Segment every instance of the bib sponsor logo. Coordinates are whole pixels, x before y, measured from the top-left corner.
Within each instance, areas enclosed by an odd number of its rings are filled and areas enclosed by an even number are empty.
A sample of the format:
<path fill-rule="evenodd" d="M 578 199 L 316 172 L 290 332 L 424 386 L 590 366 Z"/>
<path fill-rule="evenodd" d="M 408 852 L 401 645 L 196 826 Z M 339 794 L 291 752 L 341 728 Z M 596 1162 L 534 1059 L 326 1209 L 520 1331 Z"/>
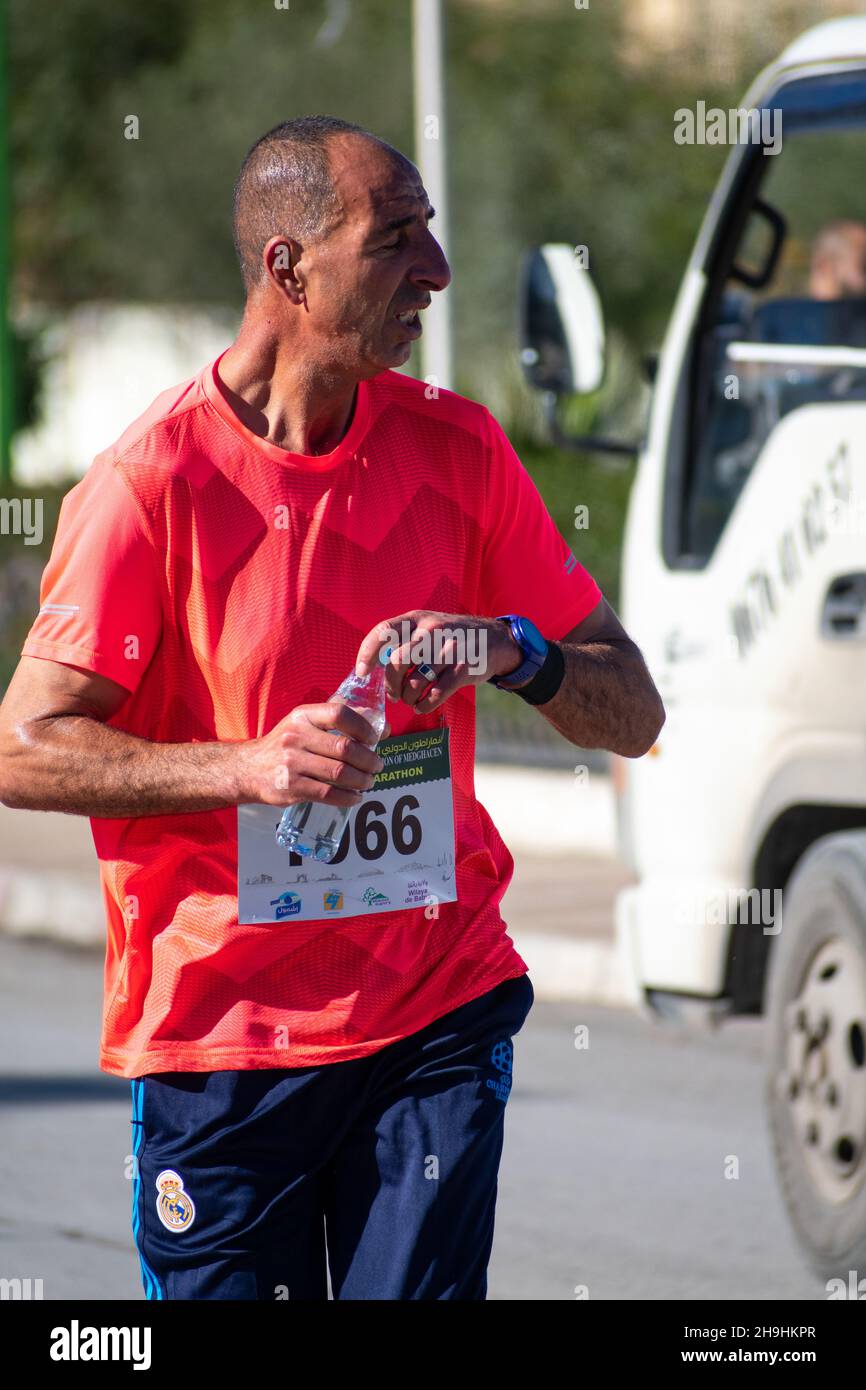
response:
<path fill-rule="evenodd" d="M 390 904 L 390 898 L 386 895 L 379 892 L 371 887 L 368 887 L 363 894 L 363 901 L 369 905 L 378 907 Z"/>
<path fill-rule="evenodd" d="M 289 916 L 299 914 L 301 907 L 301 897 L 291 891 L 287 891 L 270 901 L 270 905 L 276 909 L 275 916 L 277 920 L 281 920 Z"/>

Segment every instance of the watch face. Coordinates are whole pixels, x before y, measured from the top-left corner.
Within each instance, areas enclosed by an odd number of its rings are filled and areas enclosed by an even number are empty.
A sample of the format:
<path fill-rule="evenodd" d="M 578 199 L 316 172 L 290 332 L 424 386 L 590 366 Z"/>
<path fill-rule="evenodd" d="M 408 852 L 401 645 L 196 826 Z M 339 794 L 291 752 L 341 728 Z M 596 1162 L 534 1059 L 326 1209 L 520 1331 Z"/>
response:
<path fill-rule="evenodd" d="M 526 617 L 518 617 L 516 625 L 519 629 L 520 635 L 528 648 L 538 656 L 544 656 L 547 649 L 547 643 L 535 624 Z"/>

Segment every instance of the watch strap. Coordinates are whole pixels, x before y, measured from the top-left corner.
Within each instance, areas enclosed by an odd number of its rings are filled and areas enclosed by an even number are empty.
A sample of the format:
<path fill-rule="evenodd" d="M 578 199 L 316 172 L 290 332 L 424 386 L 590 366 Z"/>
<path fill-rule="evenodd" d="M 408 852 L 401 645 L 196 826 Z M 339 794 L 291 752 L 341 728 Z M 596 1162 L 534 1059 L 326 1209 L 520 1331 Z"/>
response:
<path fill-rule="evenodd" d="M 565 672 L 565 658 L 559 643 L 549 640 L 547 654 L 542 665 L 530 682 L 512 692 L 532 705 L 541 705 L 550 700 L 560 688 Z"/>

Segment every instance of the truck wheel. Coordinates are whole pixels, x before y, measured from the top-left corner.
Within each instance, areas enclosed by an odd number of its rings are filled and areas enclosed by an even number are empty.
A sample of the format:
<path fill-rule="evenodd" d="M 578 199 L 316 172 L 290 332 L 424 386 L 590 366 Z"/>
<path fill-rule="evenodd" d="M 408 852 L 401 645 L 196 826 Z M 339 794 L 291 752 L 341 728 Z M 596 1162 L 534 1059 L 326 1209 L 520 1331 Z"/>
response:
<path fill-rule="evenodd" d="M 772 947 L 766 1000 L 769 1052 L 767 1098 L 771 1138 L 781 1189 L 795 1233 L 813 1269 L 824 1279 L 866 1274 L 866 832 L 856 831 L 830 835 L 816 842 L 802 858 L 784 891 L 781 932 Z"/>

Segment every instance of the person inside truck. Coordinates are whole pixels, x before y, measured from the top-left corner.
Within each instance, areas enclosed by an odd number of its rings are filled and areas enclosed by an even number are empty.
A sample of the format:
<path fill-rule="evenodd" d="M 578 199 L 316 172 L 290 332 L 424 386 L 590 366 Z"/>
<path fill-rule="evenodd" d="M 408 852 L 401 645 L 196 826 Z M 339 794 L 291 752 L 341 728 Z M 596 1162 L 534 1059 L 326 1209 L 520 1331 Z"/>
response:
<path fill-rule="evenodd" d="M 827 223 L 817 234 L 812 245 L 808 291 L 811 298 L 823 301 L 866 296 L 866 223 L 851 219 L 839 219 Z"/>
<path fill-rule="evenodd" d="M 695 476 L 700 479 L 690 494 L 688 519 L 689 543 L 696 553 L 709 555 L 770 433 L 783 417 L 802 406 L 866 399 L 866 371 L 858 362 L 830 367 L 807 357 L 794 364 L 755 361 L 738 369 L 738 395 L 732 399 L 725 393 L 733 369 L 725 353 L 729 341 L 799 347 L 866 349 L 866 221 L 840 217 L 823 224 L 812 240 L 807 284 L 800 296 L 769 297 L 756 303 L 740 290 L 728 288 L 721 300 L 710 351 L 715 353 L 715 368 L 706 378 L 709 393 Z"/>

